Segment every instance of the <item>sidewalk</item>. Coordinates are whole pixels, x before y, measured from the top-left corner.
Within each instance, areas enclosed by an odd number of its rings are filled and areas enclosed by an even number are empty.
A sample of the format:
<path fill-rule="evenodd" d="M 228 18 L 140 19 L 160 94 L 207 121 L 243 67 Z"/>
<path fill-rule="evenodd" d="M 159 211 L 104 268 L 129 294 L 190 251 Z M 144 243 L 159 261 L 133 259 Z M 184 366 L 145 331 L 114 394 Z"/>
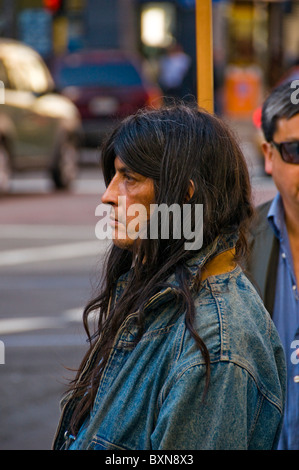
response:
<path fill-rule="evenodd" d="M 263 158 L 262 153 L 260 149 L 259 135 L 257 130 L 251 120 L 241 119 L 225 119 L 228 123 L 238 138 L 247 161 L 250 174 L 253 177 L 261 176 L 265 176 L 263 165 Z"/>
<path fill-rule="evenodd" d="M 277 191 L 271 176 L 267 175 L 264 170 L 264 164 L 262 152 L 259 148 L 260 143 L 258 133 L 254 125 L 251 120 L 239 119 L 225 119 L 228 123 L 236 135 L 239 141 L 248 165 L 249 172 L 252 184 L 254 203 L 257 205 L 267 201 L 273 198 Z"/>

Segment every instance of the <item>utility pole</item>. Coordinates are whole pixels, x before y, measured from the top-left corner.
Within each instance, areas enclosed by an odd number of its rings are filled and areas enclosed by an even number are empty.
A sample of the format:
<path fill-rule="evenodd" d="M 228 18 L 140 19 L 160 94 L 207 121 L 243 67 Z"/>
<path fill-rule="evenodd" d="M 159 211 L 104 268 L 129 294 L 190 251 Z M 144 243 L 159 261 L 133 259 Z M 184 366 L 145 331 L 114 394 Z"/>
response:
<path fill-rule="evenodd" d="M 197 97 L 198 105 L 211 113 L 214 113 L 213 70 L 213 42 L 212 19 L 212 0 L 196 0 L 196 45 L 197 67 Z"/>
<path fill-rule="evenodd" d="M 283 52 L 283 2 L 269 2 L 268 7 L 268 49 L 269 53 L 268 58 L 267 77 L 267 81 L 270 87 L 274 86 L 277 82 L 281 76 L 283 68 L 283 59 L 284 61 Z"/>

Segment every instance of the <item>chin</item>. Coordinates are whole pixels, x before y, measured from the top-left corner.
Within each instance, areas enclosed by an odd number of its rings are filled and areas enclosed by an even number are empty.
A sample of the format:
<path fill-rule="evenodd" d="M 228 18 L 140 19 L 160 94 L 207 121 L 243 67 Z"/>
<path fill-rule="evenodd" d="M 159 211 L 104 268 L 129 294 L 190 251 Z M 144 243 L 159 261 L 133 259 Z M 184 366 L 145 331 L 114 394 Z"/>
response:
<path fill-rule="evenodd" d="M 131 251 L 133 248 L 134 240 L 128 239 L 123 239 L 113 238 L 112 240 L 114 245 L 121 249 L 127 250 Z"/>

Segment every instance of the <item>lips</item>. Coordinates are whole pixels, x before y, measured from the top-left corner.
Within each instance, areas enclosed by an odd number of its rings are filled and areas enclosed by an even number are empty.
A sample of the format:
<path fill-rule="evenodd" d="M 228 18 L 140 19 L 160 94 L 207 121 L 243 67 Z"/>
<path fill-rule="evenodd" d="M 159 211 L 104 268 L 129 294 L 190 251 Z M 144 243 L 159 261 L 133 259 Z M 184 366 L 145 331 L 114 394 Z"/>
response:
<path fill-rule="evenodd" d="M 114 225 L 118 224 L 118 219 L 113 218 L 115 217 L 110 217 L 110 223 L 109 221 L 110 225 Z"/>
<path fill-rule="evenodd" d="M 112 215 L 110 215 L 110 223 L 115 224 L 120 224 L 125 225 L 126 220 L 125 222 L 125 220 L 123 221 L 121 217 L 120 219 L 115 217 Z"/>
<path fill-rule="evenodd" d="M 112 226 L 113 227 L 119 224 L 117 220 L 111 219 L 109 223 L 111 227 Z"/>
<path fill-rule="evenodd" d="M 114 227 L 117 226 L 122 225 L 126 225 L 123 222 L 118 219 L 117 219 L 110 217 L 110 223 L 109 221 L 110 226 Z"/>

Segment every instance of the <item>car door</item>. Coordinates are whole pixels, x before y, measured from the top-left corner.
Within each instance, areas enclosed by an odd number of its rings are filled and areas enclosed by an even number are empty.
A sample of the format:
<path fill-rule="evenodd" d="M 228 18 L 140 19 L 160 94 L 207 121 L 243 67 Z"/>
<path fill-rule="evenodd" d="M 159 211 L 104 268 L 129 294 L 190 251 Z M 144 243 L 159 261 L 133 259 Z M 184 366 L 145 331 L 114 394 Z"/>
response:
<path fill-rule="evenodd" d="M 5 102 L 1 111 L 5 113 L 11 118 L 14 130 L 13 140 L 14 166 L 19 169 L 33 167 L 31 168 L 47 166 L 52 155 L 53 147 L 58 124 L 58 120 L 49 115 L 44 107 L 38 106 L 38 103 L 49 90 L 50 82 L 47 70 L 43 63 L 36 54 L 31 54 L 28 50 L 22 51 L 17 51 L 2 58 L 6 70 L 7 78 L 7 85 L 5 89 Z"/>

